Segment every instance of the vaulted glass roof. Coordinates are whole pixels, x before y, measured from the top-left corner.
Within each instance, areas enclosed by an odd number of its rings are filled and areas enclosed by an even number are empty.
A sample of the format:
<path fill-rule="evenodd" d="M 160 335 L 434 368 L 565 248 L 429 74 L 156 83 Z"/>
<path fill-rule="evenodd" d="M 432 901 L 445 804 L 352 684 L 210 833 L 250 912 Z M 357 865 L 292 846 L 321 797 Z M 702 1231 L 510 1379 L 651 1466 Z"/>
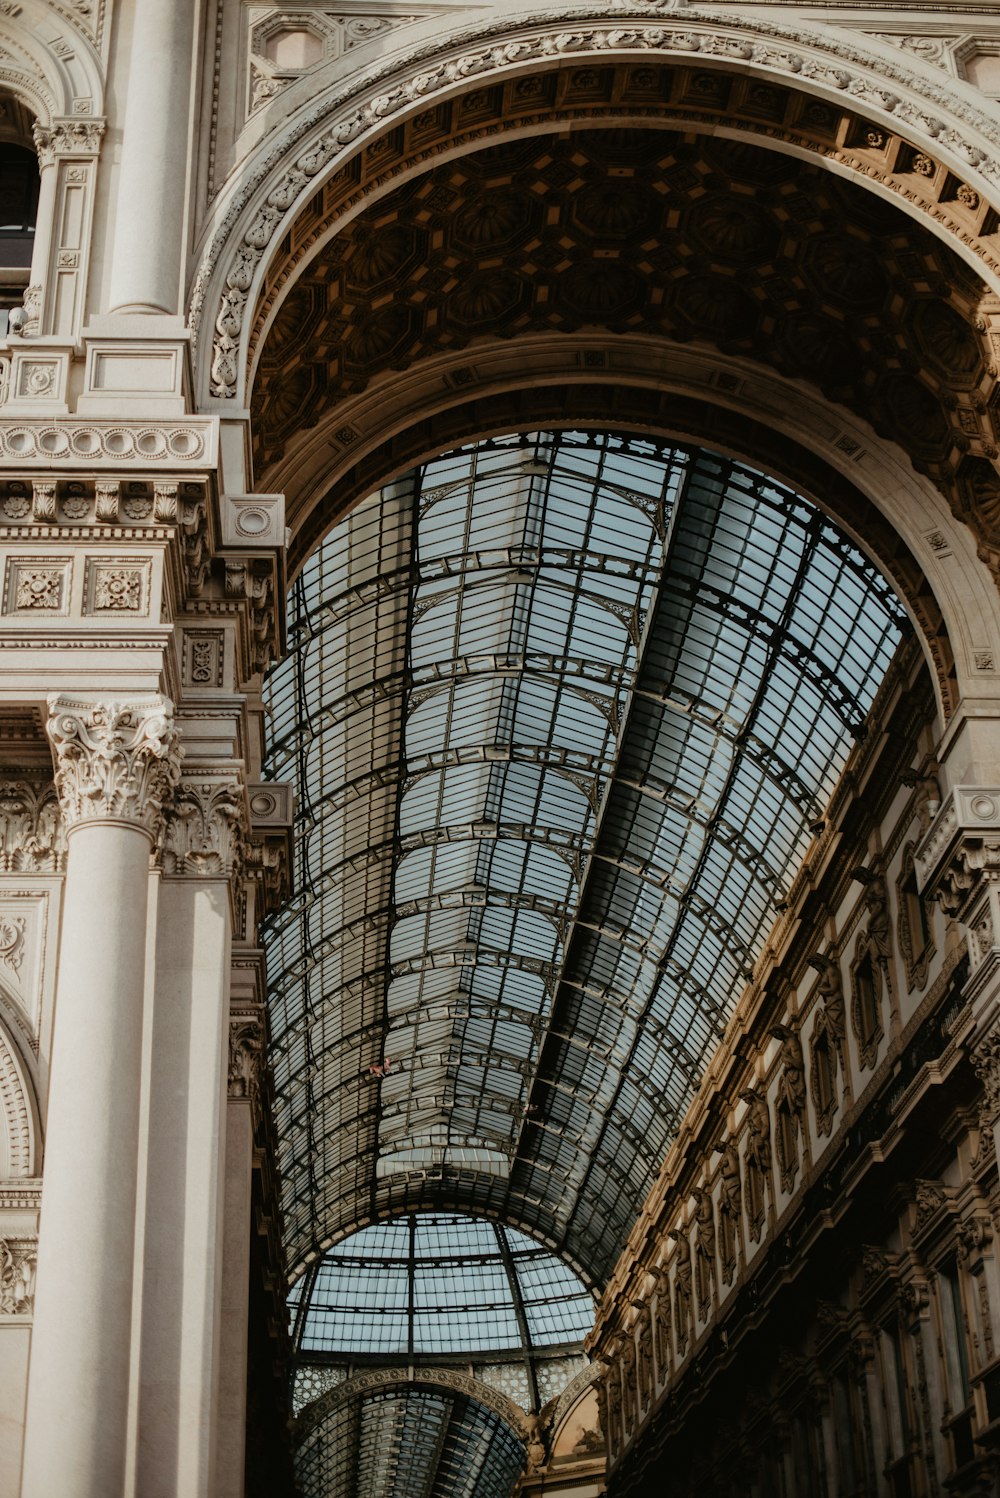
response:
<path fill-rule="evenodd" d="M 631 435 L 563 432 L 499 438 L 434 459 L 365 501 L 327 535 L 291 590 L 291 652 L 269 677 L 270 776 L 293 779 L 297 795 L 295 896 L 268 927 L 268 971 L 287 1247 L 295 1271 L 353 1228 L 391 1213 L 429 1207 L 488 1212 L 535 1234 L 598 1286 L 606 1280 L 750 971 L 906 626 L 902 608 L 879 573 L 819 509 L 771 480 L 721 457 Z"/>
<path fill-rule="evenodd" d="M 462 1353 L 483 1360 L 486 1353 L 516 1351 L 528 1354 L 538 1349 L 582 1342 L 593 1326 L 594 1302 L 589 1292 L 559 1258 L 513 1228 L 457 1215 L 409 1214 L 404 1218 L 368 1226 L 330 1250 L 294 1288 L 290 1297 L 296 1354 L 304 1358 L 320 1353 L 366 1358 L 421 1357 Z"/>
<path fill-rule="evenodd" d="M 509 1498 L 524 1463 L 524 1449 L 513 1430 L 492 1410 L 463 1393 L 411 1384 L 369 1391 L 333 1405 L 327 1413 L 309 1423 L 296 1453 L 296 1475 L 303 1498 L 370 1498 L 374 1495 L 412 1495 L 421 1498 Z"/>

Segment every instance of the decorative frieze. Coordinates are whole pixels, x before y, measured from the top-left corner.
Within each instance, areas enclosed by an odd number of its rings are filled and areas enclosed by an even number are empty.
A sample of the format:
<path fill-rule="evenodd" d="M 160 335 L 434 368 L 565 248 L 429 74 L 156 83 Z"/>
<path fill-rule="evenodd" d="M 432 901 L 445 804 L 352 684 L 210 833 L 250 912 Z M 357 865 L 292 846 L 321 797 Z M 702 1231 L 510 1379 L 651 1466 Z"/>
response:
<path fill-rule="evenodd" d="M 244 794 L 238 779 L 231 776 L 220 778 L 197 772 L 182 778 L 165 813 L 162 855 L 163 872 L 169 876 L 190 875 L 200 878 L 230 878 L 240 870 L 245 859 L 247 832 Z"/>
<path fill-rule="evenodd" d="M 180 776 L 181 745 L 170 701 L 156 694 L 124 701 L 85 702 L 62 696 L 49 697 L 48 731 L 56 758 L 55 783 L 68 829 L 95 820 L 122 820 L 141 826 L 155 838 L 159 833 L 164 806 Z"/>
<path fill-rule="evenodd" d="M 0 455 L 20 462 L 38 458 L 48 467 L 81 464 L 134 468 L 165 461 L 177 466 L 213 465 L 217 462 L 218 422 L 212 418 L 190 416 L 179 422 L 94 420 L 85 422 L 73 418 L 62 420 L 7 417 L 0 421 Z"/>

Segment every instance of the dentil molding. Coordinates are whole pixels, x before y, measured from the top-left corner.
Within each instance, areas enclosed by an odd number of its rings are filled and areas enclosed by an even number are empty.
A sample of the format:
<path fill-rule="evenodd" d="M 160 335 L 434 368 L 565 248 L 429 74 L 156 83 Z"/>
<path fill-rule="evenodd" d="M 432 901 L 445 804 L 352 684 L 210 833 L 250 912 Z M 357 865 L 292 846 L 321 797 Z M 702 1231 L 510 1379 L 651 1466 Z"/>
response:
<path fill-rule="evenodd" d="M 155 838 L 159 834 L 164 806 L 180 777 L 181 744 L 170 701 L 156 694 L 125 700 L 86 702 L 56 694 L 48 699 L 49 715 L 47 727 L 56 760 L 55 784 L 68 830 L 95 820 L 120 820 L 135 824 Z"/>

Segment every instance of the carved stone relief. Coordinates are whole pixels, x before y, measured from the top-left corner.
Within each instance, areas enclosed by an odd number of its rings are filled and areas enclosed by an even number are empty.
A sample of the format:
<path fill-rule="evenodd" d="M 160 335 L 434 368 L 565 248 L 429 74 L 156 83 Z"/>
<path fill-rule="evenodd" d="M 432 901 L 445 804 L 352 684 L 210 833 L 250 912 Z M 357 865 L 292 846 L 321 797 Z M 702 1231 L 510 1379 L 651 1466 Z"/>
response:
<path fill-rule="evenodd" d="M 5 593 L 5 613 L 10 614 L 66 614 L 68 607 L 72 563 L 69 558 L 15 557 L 7 558 L 7 575 Z"/>
<path fill-rule="evenodd" d="M 765 1218 L 768 1196 L 771 1191 L 771 1169 L 772 1157 L 770 1116 L 766 1097 L 756 1089 L 747 1089 L 739 1095 L 748 1106 L 747 1123 L 747 1140 L 745 1152 L 746 1172 L 746 1212 L 750 1236 L 753 1242 L 759 1241 Z"/>
<path fill-rule="evenodd" d="M 673 1292 L 674 1310 L 674 1330 L 678 1355 L 682 1359 L 687 1350 L 692 1326 L 693 1292 L 693 1266 L 690 1240 L 686 1232 L 673 1228 L 667 1235 L 677 1245 L 673 1260 L 674 1274 Z"/>
<path fill-rule="evenodd" d="M 58 873 L 64 870 L 66 846 L 65 830 L 55 789 L 50 781 L 10 780 L 0 781 L 0 873 Z"/>
<path fill-rule="evenodd" d="M 34 1307 L 35 1277 L 37 1261 L 37 1239 L 26 1237 L 0 1237 L 0 1316 L 30 1316 Z"/>
<path fill-rule="evenodd" d="M 56 760 L 55 782 L 67 827 L 108 818 L 133 822 L 157 837 L 160 830 L 163 808 L 180 776 L 181 745 L 169 700 L 156 696 L 100 702 L 84 702 L 68 697 L 50 696 L 48 730 Z"/>
<path fill-rule="evenodd" d="M 164 873 L 173 876 L 185 874 L 201 878 L 230 878 L 241 869 L 246 857 L 247 832 L 244 796 L 240 782 L 234 778 L 218 778 L 193 773 L 181 778 L 165 816 L 161 855 Z"/>
<path fill-rule="evenodd" d="M 881 954 L 879 948 L 872 944 L 867 934 L 863 934 L 858 940 L 854 959 L 851 965 L 851 984 L 852 998 L 851 1011 L 852 1027 L 857 1045 L 859 1061 L 863 1068 L 872 1068 L 877 1058 L 879 1046 L 884 1036 L 883 1007 L 883 988 Z"/>
<path fill-rule="evenodd" d="M 259 1012 L 238 1012 L 230 1015 L 228 1055 L 228 1095 L 231 1100 L 249 1100 L 255 1122 L 260 1119 L 262 1076 L 264 1063 L 262 1018 Z"/>

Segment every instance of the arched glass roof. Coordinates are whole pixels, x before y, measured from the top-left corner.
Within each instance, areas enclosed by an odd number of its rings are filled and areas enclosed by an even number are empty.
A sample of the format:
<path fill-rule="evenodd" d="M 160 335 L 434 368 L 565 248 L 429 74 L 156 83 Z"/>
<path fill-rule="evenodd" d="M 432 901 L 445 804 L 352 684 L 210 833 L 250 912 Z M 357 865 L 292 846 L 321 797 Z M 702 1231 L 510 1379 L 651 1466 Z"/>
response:
<path fill-rule="evenodd" d="M 610 1271 L 742 988 L 904 630 L 904 612 L 883 578 L 833 523 L 805 499 L 735 462 L 636 436 L 551 431 L 484 442 L 430 461 L 359 505 L 319 546 L 291 591 L 291 652 L 269 677 L 270 776 L 293 779 L 297 795 L 295 894 L 266 935 L 286 1241 L 294 1270 L 353 1227 L 396 1212 L 429 1207 L 483 1211 L 533 1232 L 599 1286 Z"/>
<path fill-rule="evenodd" d="M 422 1357 L 460 1353 L 483 1359 L 486 1353 L 516 1351 L 527 1353 L 568 1343 L 581 1344 L 593 1325 L 594 1305 L 591 1294 L 559 1258 L 516 1229 L 457 1215 L 410 1214 L 403 1218 L 367 1227 L 331 1249 L 294 1288 L 290 1297 L 296 1353 L 303 1358 L 320 1353 L 369 1358 Z"/>
<path fill-rule="evenodd" d="M 296 1475 L 303 1498 L 371 1498 L 375 1495 L 419 1494 L 421 1498 L 509 1498 L 524 1463 L 524 1449 L 513 1430 L 494 1412 L 463 1393 L 411 1385 L 371 1391 L 336 1404 L 325 1417 L 311 1424 L 296 1450 Z"/>

